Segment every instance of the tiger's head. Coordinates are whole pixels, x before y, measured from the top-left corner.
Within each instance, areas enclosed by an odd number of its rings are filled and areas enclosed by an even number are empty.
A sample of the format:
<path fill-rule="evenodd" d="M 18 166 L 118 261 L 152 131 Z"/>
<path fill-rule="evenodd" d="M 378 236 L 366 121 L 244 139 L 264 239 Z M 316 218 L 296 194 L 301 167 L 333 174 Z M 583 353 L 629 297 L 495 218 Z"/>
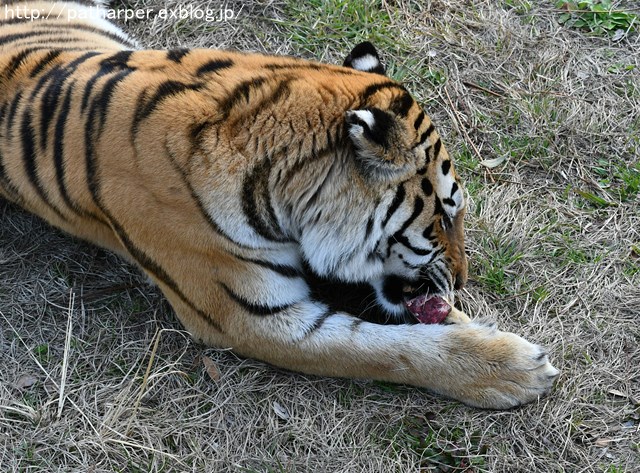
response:
<path fill-rule="evenodd" d="M 410 307 L 434 297 L 448 297 L 465 284 L 467 277 L 463 222 L 465 211 L 464 192 L 451 160 L 428 116 L 401 85 L 391 80 L 384 80 L 367 88 L 360 97 L 359 107 L 344 113 L 344 148 L 338 151 L 340 164 L 327 172 L 323 189 L 332 189 L 317 193 L 314 209 L 302 229 L 300 240 L 309 275 L 309 284 L 316 296 L 338 310 L 346 310 L 380 322 L 398 323 L 413 320 Z M 384 68 L 374 47 L 369 43 L 362 43 L 351 52 L 343 65 L 365 72 L 384 74 Z"/>

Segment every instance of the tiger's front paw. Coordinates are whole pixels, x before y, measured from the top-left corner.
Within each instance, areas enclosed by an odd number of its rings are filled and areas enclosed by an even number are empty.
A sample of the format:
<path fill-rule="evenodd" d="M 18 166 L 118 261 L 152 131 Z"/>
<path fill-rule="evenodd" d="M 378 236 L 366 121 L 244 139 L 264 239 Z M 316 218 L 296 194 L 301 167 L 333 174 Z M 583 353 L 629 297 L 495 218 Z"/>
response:
<path fill-rule="evenodd" d="M 444 321 L 445 324 L 465 324 L 471 322 L 471 319 L 463 312 L 457 309 L 453 306 L 451 306 L 451 309 Z"/>
<path fill-rule="evenodd" d="M 507 409 L 537 400 L 549 393 L 559 373 L 551 364 L 544 349 L 512 333 L 501 332 L 492 327 L 485 327 L 473 323 L 462 327 L 470 330 L 462 330 L 451 339 L 455 345 L 450 346 L 450 350 L 455 353 L 454 358 L 461 381 L 458 385 L 461 390 L 452 396 L 471 406 L 494 409 Z"/>

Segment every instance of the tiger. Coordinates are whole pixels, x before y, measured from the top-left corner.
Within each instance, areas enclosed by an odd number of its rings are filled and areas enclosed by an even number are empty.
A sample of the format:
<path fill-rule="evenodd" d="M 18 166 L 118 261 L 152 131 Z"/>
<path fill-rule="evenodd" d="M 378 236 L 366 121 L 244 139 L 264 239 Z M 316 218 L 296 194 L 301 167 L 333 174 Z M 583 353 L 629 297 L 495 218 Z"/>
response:
<path fill-rule="evenodd" d="M 474 407 L 503 410 L 540 399 L 550 391 L 558 374 L 544 349 L 479 317 L 472 319 L 453 305 L 453 298 L 469 278 L 463 224 L 467 203 L 464 188 L 432 120 L 402 84 L 388 77 L 374 44 L 358 43 L 340 66 L 289 57 L 207 49 L 146 50 L 108 19 L 102 2 L 7 0 L 0 11 L 0 196 L 64 232 L 112 251 L 138 266 L 162 291 L 182 325 L 196 341 L 289 370 L 319 376 L 377 380 L 415 386 Z M 421 323 L 420 317 L 438 317 L 436 323 Z"/>

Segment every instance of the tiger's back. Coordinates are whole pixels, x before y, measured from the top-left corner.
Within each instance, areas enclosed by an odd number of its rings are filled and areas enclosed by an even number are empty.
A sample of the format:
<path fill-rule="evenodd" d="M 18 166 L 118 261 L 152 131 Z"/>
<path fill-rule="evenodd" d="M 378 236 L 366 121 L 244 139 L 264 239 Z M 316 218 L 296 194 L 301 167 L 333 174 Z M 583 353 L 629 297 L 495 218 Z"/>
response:
<path fill-rule="evenodd" d="M 513 335 L 473 323 L 453 308 L 448 320 L 455 325 L 417 325 L 406 301 L 428 301 L 430 297 L 447 297 L 466 280 L 463 230 L 464 200 L 459 179 L 431 121 L 401 85 L 385 77 L 375 50 L 368 43 L 355 48 L 343 67 L 286 58 L 208 50 L 140 51 L 130 38 L 98 15 L 84 21 L 68 20 L 70 10 L 88 8 L 77 2 L 12 4 L 0 14 L 0 194 L 68 232 L 119 253 L 140 266 L 163 290 L 183 324 L 194 336 L 214 346 L 231 347 L 242 354 L 308 373 L 375 378 L 424 386 L 475 405 L 506 407 L 535 397 L 549 388 L 555 372 L 537 347 Z M 16 16 L 17 6 L 51 10 L 50 20 L 26 21 Z M 506 359 L 487 373 L 482 361 L 498 354 Z M 469 379 L 450 369 L 458 363 Z M 521 369 L 511 368 L 513 357 L 520 361 Z M 514 377 L 526 387 L 514 388 Z"/>

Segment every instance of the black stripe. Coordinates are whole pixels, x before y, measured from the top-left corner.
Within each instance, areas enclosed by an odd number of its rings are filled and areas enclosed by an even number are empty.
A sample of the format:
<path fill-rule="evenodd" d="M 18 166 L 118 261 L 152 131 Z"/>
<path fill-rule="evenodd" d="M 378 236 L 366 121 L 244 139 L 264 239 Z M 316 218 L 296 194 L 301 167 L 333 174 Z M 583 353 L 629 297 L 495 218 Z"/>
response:
<path fill-rule="evenodd" d="M 262 192 L 261 199 L 267 211 L 268 216 L 269 220 L 269 226 L 274 230 L 274 234 L 278 237 L 279 241 L 289 242 L 294 241 L 283 236 L 274 208 L 271 201 L 271 195 L 268 184 L 268 174 L 265 179 L 264 184 L 262 187 Z"/>
<path fill-rule="evenodd" d="M 444 175 L 446 175 L 449 173 L 451 166 L 451 161 L 449 160 L 444 160 L 442 163 L 441 168 Z M 437 154 L 434 155 L 437 156 Z"/>
<path fill-rule="evenodd" d="M 121 71 L 107 80 L 101 92 L 92 102 L 91 107 L 85 125 L 85 156 L 88 187 L 95 204 L 100 208 L 98 191 L 99 185 L 99 180 L 96 174 L 95 162 L 95 144 L 98 140 L 101 132 L 105 113 L 108 107 L 115 85 L 123 78 L 131 72 L 130 70 Z M 100 124 L 95 123 L 97 118 L 100 118 Z"/>
<path fill-rule="evenodd" d="M 392 216 L 398 209 L 404 200 L 406 196 L 406 191 L 404 187 L 404 183 L 402 183 L 397 190 L 393 200 L 382 223 L 383 228 L 386 225 Z"/>
<path fill-rule="evenodd" d="M 439 156 L 441 149 L 442 143 L 440 138 L 438 138 L 433 147 L 433 153 L 434 161 Z"/>
<path fill-rule="evenodd" d="M 37 95 L 41 93 L 46 84 L 60 74 L 61 68 L 59 65 L 57 65 L 50 69 L 40 76 L 36 85 L 32 87 L 32 91 L 29 97 L 29 103 L 34 102 Z"/>
<path fill-rule="evenodd" d="M 292 80 L 288 78 L 281 81 L 271 95 L 263 100 L 252 109 L 252 114 L 254 117 L 256 116 L 265 109 L 277 103 L 284 98 L 288 98 L 290 94 L 290 89 L 289 85 Z"/>
<path fill-rule="evenodd" d="M 2 104 L 0 107 L 0 128 L 1 128 L 4 122 L 5 117 L 6 117 L 5 113 L 7 110 L 8 106 L 8 102 L 6 101 L 2 103 Z"/>
<path fill-rule="evenodd" d="M 371 262 L 380 261 L 381 263 L 384 259 L 383 255 L 380 253 L 378 249 L 380 241 L 379 240 L 375 243 L 374 247 L 375 249 L 370 252 L 367 256 L 367 260 Z"/>
<path fill-rule="evenodd" d="M 415 198 L 414 205 L 414 209 L 410 217 L 403 223 L 402 227 L 391 236 L 389 238 L 387 243 L 389 252 L 394 242 L 398 242 L 405 246 L 418 255 L 424 255 L 429 254 L 432 250 L 425 250 L 414 247 L 411 245 L 407 237 L 403 234 L 406 230 L 415 220 L 420 214 L 424 208 L 424 201 L 419 196 Z"/>
<path fill-rule="evenodd" d="M 284 277 L 289 278 L 296 278 L 304 276 L 300 269 L 290 266 L 278 264 L 258 259 L 251 258 L 245 257 L 238 255 L 234 255 L 234 257 L 242 261 L 250 263 L 255 264 L 268 269 Z"/>
<path fill-rule="evenodd" d="M 318 64 L 310 62 L 300 61 L 301 62 L 278 64 L 266 64 L 261 67 L 271 71 L 287 69 L 295 69 L 320 70 L 329 73 L 344 75 L 354 75 L 354 70 L 342 67 L 337 67 L 332 65 Z"/>
<path fill-rule="evenodd" d="M 458 185 L 455 181 L 452 186 L 452 191 L 451 189 L 450 197 L 453 197 L 458 190 Z"/>
<path fill-rule="evenodd" d="M 104 83 L 100 94 L 93 100 L 92 109 L 88 119 L 95 119 L 97 114 L 99 114 L 99 130 L 101 130 L 107 117 L 108 109 L 112 96 L 117 86 L 129 75 L 134 71 L 127 69 L 116 73 Z"/>
<path fill-rule="evenodd" d="M 426 227 L 422 234 L 424 238 L 431 241 L 431 237 L 433 232 L 434 227 L 433 223 Z"/>
<path fill-rule="evenodd" d="M 372 216 L 370 216 L 366 224 L 365 233 L 365 239 L 367 239 L 370 235 L 373 229 L 374 221 L 374 217 Z"/>
<path fill-rule="evenodd" d="M 403 235 L 396 237 L 393 241 L 401 244 L 407 248 L 416 255 L 420 256 L 424 256 L 428 255 L 433 251 L 430 249 L 425 249 L 416 247 L 411 244 L 408 238 Z"/>
<path fill-rule="evenodd" d="M 331 150 L 335 147 L 334 141 L 335 141 L 333 137 L 332 136 L 332 130 L 329 126 L 328 128 L 327 126 L 326 131 L 327 148 Z"/>
<path fill-rule="evenodd" d="M 155 94 L 150 99 L 143 103 L 139 103 L 135 111 L 132 128 L 134 134 L 137 133 L 139 123 L 150 115 L 161 103 L 165 99 L 187 90 L 198 90 L 204 86 L 200 83 L 192 84 L 186 84 L 178 81 L 168 80 L 168 81 L 161 83 L 156 90 Z"/>
<path fill-rule="evenodd" d="M 19 33 L 1 36 L 0 37 L 0 45 L 4 45 L 11 42 L 23 39 L 28 39 L 36 37 L 46 36 L 50 36 L 52 32 L 44 31 L 32 31 L 25 33 Z"/>
<path fill-rule="evenodd" d="M 419 114 L 414 123 L 414 129 L 417 131 L 420 127 L 425 117 L 425 115 L 424 111 L 421 110 Z"/>
<path fill-rule="evenodd" d="M 325 305 L 332 311 L 350 314 L 371 322 L 380 324 L 399 323 L 377 304 L 376 290 L 368 283 L 364 282 L 352 283 L 339 280 L 331 277 L 318 275 L 310 266 L 308 262 L 303 260 L 302 264 L 305 274 L 305 280 L 311 292 L 311 300 Z"/>
<path fill-rule="evenodd" d="M 77 205 L 72 202 L 66 188 L 64 165 L 64 133 L 70 108 L 71 97 L 73 86 L 72 84 L 66 92 L 55 126 L 53 146 L 53 155 L 56 174 L 56 180 L 60 194 L 66 205 L 77 213 L 81 213 Z"/>
<path fill-rule="evenodd" d="M 30 23 L 34 20 L 32 18 L 26 15 L 19 15 L 21 16 L 16 16 L 12 18 L 2 19 L 0 21 L 0 27 L 5 26 L 22 23 Z M 0 2 L 0 5 L 4 6 L 5 2 Z"/>
<path fill-rule="evenodd" d="M 44 81 L 33 91 L 43 91 L 40 100 L 40 135 L 41 139 L 40 143 L 41 151 L 45 151 L 47 146 L 49 125 L 54 116 L 60 96 L 62 85 L 66 77 L 65 72 L 61 70 L 59 66 L 56 66 L 43 77 Z M 49 82 L 44 90 L 42 90 L 46 82 Z"/>
<path fill-rule="evenodd" d="M 271 201 L 269 189 L 269 184 L 271 169 L 271 159 L 265 158 L 262 162 L 255 166 L 251 172 L 246 175 L 244 179 L 241 199 L 242 203 L 243 212 L 247 222 L 257 234 L 266 239 L 279 242 L 288 242 L 292 240 L 284 236 L 279 226 Z"/>
<path fill-rule="evenodd" d="M 29 109 L 24 112 L 20 130 L 21 141 L 22 145 L 22 154 L 25 170 L 28 178 L 32 186 L 42 201 L 49 206 L 54 213 L 63 220 L 66 221 L 67 219 L 54 204 L 50 201 L 46 191 L 39 178 L 37 172 L 35 142 L 35 133 L 31 121 L 31 113 Z"/>
<path fill-rule="evenodd" d="M 333 316 L 337 314 L 337 312 L 328 308 L 324 313 L 319 316 L 314 322 L 312 326 L 307 329 L 302 337 L 303 340 L 308 337 L 316 331 L 322 327 L 326 320 Z"/>
<path fill-rule="evenodd" d="M 244 98 L 245 101 L 249 102 L 251 90 L 259 87 L 266 82 L 266 78 L 262 77 L 258 77 L 244 81 L 237 85 L 229 95 L 219 106 L 219 107 L 222 112 L 223 116 L 222 120 L 229 116 L 232 109 Z"/>
<path fill-rule="evenodd" d="M 41 59 L 38 62 L 35 66 L 31 71 L 29 75 L 32 78 L 36 77 L 43 69 L 53 61 L 60 55 L 62 51 L 58 50 L 51 50 Z"/>
<path fill-rule="evenodd" d="M 442 201 L 443 203 L 453 207 L 455 207 L 455 201 L 452 200 L 454 199 L 448 198 L 444 198 Z"/>
<path fill-rule="evenodd" d="M 424 143 L 435 129 L 435 128 L 432 122 L 428 128 L 421 136 L 419 140 L 418 145 L 420 145 Z"/>
<path fill-rule="evenodd" d="M 109 74 L 113 71 L 110 68 L 101 67 L 86 83 L 84 87 L 84 91 L 81 105 L 81 109 L 84 113 L 88 105 L 90 96 L 92 91 L 95 84 L 100 78 Z"/>
<path fill-rule="evenodd" d="M 381 83 L 373 84 L 367 87 L 363 92 L 360 97 L 361 103 L 366 105 L 370 97 L 379 91 L 386 89 L 398 89 L 406 92 L 406 89 L 401 85 L 397 83 L 393 82 L 383 82 Z"/>
<path fill-rule="evenodd" d="M 397 115 L 403 118 L 406 117 L 410 109 L 414 103 L 414 100 L 408 92 L 406 92 L 393 99 L 390 105 L 390 109 Z"/>
<path fill-rule="evenodd" d="M 444 215 L 445 213 L 440 198 L 436 195 L 435 199 L 434 208 L 434 214 L 437 215 Z"/>
<path fill-rule="evenodd" d="M 222 229 L 205 208 L 204 203 L 191 184 L 184 170 L 179 166 L 177 161 L 171 150 L 168 149 L 166 140 L 164 144 L 170 162 L 175 170 L 179 175 L 183 183 L 189 190 L 191 196 L 210 228 L 217 234 L 221 236 L 228 241 L 242 248 L 248 249 L 252 248 L 240 243 L 236 241 Z"/>
<path fill-rule="evenodd" d="M 100 55 L 100 53 L 96 51 L 90 51 L 80 56 L 64 66 L 66 70 L 71 72 L 75 71 L 78 67 L 89 59 L 96 56 Z"/>
<path fill-rule="evenodd" d="M 126 69 L 110 77 L 103 86 L 100 94 L 91 102 L 91 106 L 85 124 L 85 157 L 88 187 L 95 203 L 99 208 L 98 193 L 99 184 L 96 172 L 94 159 L 95 155 L 95 144 L 98 140 L 101 132 L 104 118 L 115 87 L 122 79 L 133 71 Z M 100 118 L 100 123 L 97 125 L 97 118 Z"/>
<path fill-rule="evenodd" d="M 438 266 L 433 265 L 429 269 L 429 278 L 432 279 L 435 284 L 437 284 L 442 292 L 446 292 L 450 287 L 449 280 L 443 272 Z"/>
<path fill-rule="evenodd" d="M 88 105 L 90 96 L 97 81 L 101 78 L 112 73 L 112 72 L 120 70 L 127 70 L 131 71 L 135 69 L 129 67 L 127 63 L 133 51 L 120 51 L 117 53 L 108 57 L 101 61 L 99 70 L 86 82 L 81 105 L 81 110 L 84 112 Z"/>
<path fill-rule="evenodd" d="M 305 212 L 309 212 L 313 211 L 316 207 L 317 198 L 321 195 L 324 190 L 327 183 L 334 174 L 337 166 L 337 160 L 332 160 L 330 167 L 324 175 L 321 182 L 318 183 L 313 193 L 307 200 L 304 207 Z M 318 222 L 321 216 L 322 211 L 321 209 L 316 215 L 314 224 Z M 294 171 L 299 172 L 304 171 L 304 166 L 296 166 Z M 303 163 L 309 161 L 302 161 Z M 314 158 L 318 157 L 314 155 Z"/>
<path fill-rule="evenodd" d="M 205 63 L 198 68 L 195 75 L 200 76 L 206 74 L 206 73 L 215 72 L 219 70 L 229 68 L 233 66 L 233 61 L 226 59 L 228 60 L 212 60 Z"/>
<path fill-rule="evenodd" d="M 413 222 L 420 214 L 424 208 L 424 202 L 421 197 L 417 196 L 414 202 L 414 209 L 410 217 L 405 221 L 400 229 L 395 233 L 398 235 L 403 233 Z"/>
<path fill-rule="evenodd" d="M 41 48 L 28 48 L 23 50 L 19 53 L 12 57 L 9 63 L 2 72 L 2 74 L 6 79 L 10 79 L 15 73 L 22 64 L 25 59 L 31 54 L 37 51 L 41 51 Z"/>
<path fill-rule="evenodd" d="M 167 51 L 167 59 L 174 62 L 179 63 L 181 62 L 182 58 L 190 52 L 190 50 L 186 48 L 176 48 L 178 49 L 174 49 Z"/>
<path fill-rule="evenodd" d="M 101 61 L 101 66 L 123 69 L 136 69 L 129 66 L 128 63 L 135 51 L 127 50 L 123 50 L 117 52 Z"/>
<path fill-rule="evenodd" d="M 452 281 L 447 273 L 444 269 L 439 267 L 440 266 L 433 266 L 433 269 L 437 271 L 442 277 L 443 282 L 444 280 L 443 287 L 443 292 L 447 292 L 452 290 L 453 288 L 454 281 Z"/>
<path fill-rule="evenodd" d="M 421 183 L 421 187 L 424 193 L 427 197 L 431 195 L 433 192 L 433 188 L 432 184 L 429 179 L 425 177 L 425 178 L 422 179 Z"/>
<path fill-rule="evenodd" d="M 294 305 L 292 304 L 287 304 L 279 306 L 270 306 L 258 304 L 248 301 L 235 293 L 227 286 L 223 283 L 218 283 L 225 291 L 229 297 L 231 299 L 239 305 L 247 312 L 256 316 L 261 316 L 274 315 L 290 308 Z"/>
<path fill-rule="evenodd" d="M 42 77 L 40 85 L 34 90 L 44 87 L 44 83 L 50 79 L 51 81 L 43 92 L 41 100 L 41 119 L 40 126 L 41 148 L 46 150 L 49 124 L 53 119 L 55 110 L 61 95 L 64 84 L 80 65 L 92 57 L 98 54 L 97 52 L 89 52 L 75 59 L 71 62 L 64 66 L 56 66 L 49 71 Z"/>
<path fill-rule="evenodd" d="M 2 151 L 0 146 L 0 185 L 10 196 L 14 201 L 19 202 L 23 200 L 19 194 L 17 187 L 12 183 L 8 175 L 4 166 L 3 157 Z M 0 127 L 4 124 L 4 120 L 6 117 L 5 113 L 8 107 L 8 103 L 6 101 L 0 109 Z"/>
<path fill-rule="evenodd" d="M 202 135 L 206 129 L 214 123 L 208 120 L 204 121 L 196 124 L 191 124 L 189 132 L 189 136 L 192 142 L 196 143 L 200 143 Z"/>
<path fill-rule="evenodd" d="M 127 250 L 139 265 L 158 279 L 180 298 L 182 302 L 195 312 L 198 316 L 210 326 L 219 332 L 223 332 L 222 327 L 205 312 L 197 307 L 187 298 L 178 285 L 161 266 L 149 257 L 146 253 L 135 246 L 127 234 L 121 226 L 100 202 L 98 205 L 102 211 L 107 217 L 110 224 L 120 239 Z"/>
<path fill-rule="evenodd" d="M 322 65 L 310 62 L 301 61 L 297 62 L 274 64 L 267 64 L 263 65 L 264 68 L 270 70 L 293 69 L 301 69 L 320 70 L 324 68 L 324 65 Z"/>
<path fill-rule="evenodd" d="M 17 109 L 22 98 L 22 91 L 20 90 L 15 94 L 13 98 L 7 115 L 6 132 L 6 139 L 10 140 L 12 135 L 11 130 L 14 125 L 14 119 L 16 115 Z"/>

